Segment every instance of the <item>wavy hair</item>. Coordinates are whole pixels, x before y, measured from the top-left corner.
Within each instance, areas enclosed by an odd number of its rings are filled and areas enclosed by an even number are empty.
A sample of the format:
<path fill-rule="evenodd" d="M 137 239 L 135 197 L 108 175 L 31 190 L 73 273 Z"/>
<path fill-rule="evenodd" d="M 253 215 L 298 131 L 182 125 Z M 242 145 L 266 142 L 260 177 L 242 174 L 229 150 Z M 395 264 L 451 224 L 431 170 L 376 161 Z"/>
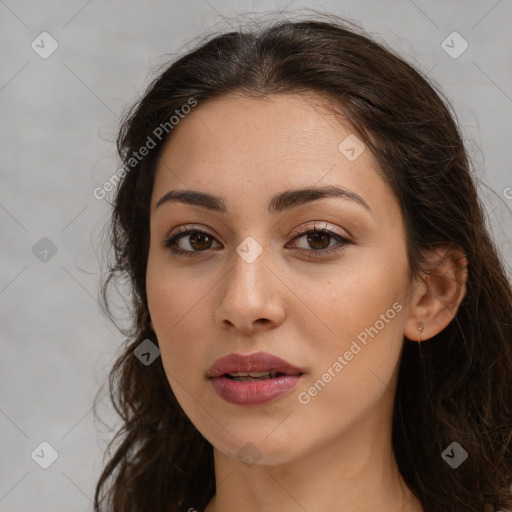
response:
<path fill-rule="evenodd" d="M 160 359 L 145 367 L 133 353 L 145 338 L 159 345 L 150 323 L 145 283 L 149 244 L 150 201 L 159 154 L 173 131 L 158 139 L 153 132 L 193 98 L 200 104 L 232 92 L 254 97 L 270 95 L 312 93 L 326 100 L 333 113 L 347 119 L 381 164 L 382 176 L 398 199 L 405 224 L 409 272 L 417 277 L 424 268 L 423 252 L 439 245 L 454 244 L 463 251 L 469 262 L 465 296 L 453 320 L 443 331 L 421 344 L 404 339 L 393 419 L 393 449 L 403 478 L 428 512 L 452 512 L 512 510 L 512 290 L 503 261 L 486 227 L 483 205 L 477 193 L 477 182 L 452 107 L 437 85 L 383 44 L 366 35 L 357 25 L 330 14 L 301 20 L 276 20 L 266 25 L 213 34 L 167 65 L 123 118 L 116 145 L 125 170 L 115 193 L 108 228 L 108 242 L 114 254 L 100 288 L 102 309 L 127 339 L 108 379 L 110 398 L 123 423 L 107 447 L 108 460 L 96 485 L 94 512 L 181 512 L 204 509 L 216 491 L 212 448 L 183 412 L 170 387 Z M 109 289 L 120 278 L 127 284 L 131 322 L 127 328 L 118 326 L 109 304 Z M 467 461 L 453 470 L 440 455 L 454 441 L 468 452 Z M 134 159 L 134 155 L 151 137 L 155 145 L 144 158 Z"/>

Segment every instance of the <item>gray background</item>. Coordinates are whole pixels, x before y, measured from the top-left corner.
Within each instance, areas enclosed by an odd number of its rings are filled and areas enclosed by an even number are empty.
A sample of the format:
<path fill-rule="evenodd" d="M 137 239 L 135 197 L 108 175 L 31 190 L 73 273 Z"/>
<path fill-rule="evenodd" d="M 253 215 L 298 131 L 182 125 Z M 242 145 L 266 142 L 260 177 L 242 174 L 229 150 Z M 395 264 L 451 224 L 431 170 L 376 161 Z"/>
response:
<path fill-rule="evenodd" d="M 97 301 L 101 253 L 98 242 L 109 211 L 106 201 L 94 198 L 93 189 L 103 184 L 118 169 L 114 145 L 119 115 L 143 90 L 151 72 L 166 59 L 161 56 L 185 50 L 203 33 L 234 23 L 233 16 L 238 13 L 312 8 L 341 14 L 360 23 L 367 31 L 399 52 L 440 84 L 455 108 L 481 183 L 481 194 L 488 211 L 489 223 L 510 273 L 512 226 L 510 210 L 512 203 L 511 143 L 512 123 L 512 1 L 343 0 L 302 3 L 213 0 L 133 2 L 91 0 L 55 1 L 0 0 L 0 42 L 3 62 L 0 70 L 1 160 L 0 220 L 2 231 L 3 263 L 0 270 L 0 298 L 2 315 L 0 413 L 1 448 L 0 457 L 0 512 L 63 511 L 91 511 L 94 487 L 102 467 L 102 454 L 112 431 L 93 421 L 92 402 L 123 338 L 100 313 Z M 30 455 L 45 440 L 58 452 L 58 457 L 48 469 L 42 469 Z M 455 30 L 470 44 L 458 58 L 450 57 L 440 44 Z M 46 30 L 58 43 L 57 51 L 44 60 L 31 46 L 32 40 L 42 48 L 40 34 Z M 119 426 L 105 397 L 100 408 L 111 427 Z M 58 251 L 44 255 L 45 236 Z M 50 451 L 44 448 L 38 460 L 48 459 Z M 44 52 L 51 48 L 49 39 L 45 39 Z"/>

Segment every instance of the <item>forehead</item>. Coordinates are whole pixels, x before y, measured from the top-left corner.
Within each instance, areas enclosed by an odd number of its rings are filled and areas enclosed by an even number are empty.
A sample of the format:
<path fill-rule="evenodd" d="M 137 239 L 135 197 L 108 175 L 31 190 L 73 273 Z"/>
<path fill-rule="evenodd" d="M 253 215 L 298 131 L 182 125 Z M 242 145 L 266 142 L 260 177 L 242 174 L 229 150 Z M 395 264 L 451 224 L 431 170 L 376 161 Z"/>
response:
<path fill-rule="evenodd" d="M 250 194 L 250 201 L 262 201 L 266 209 L 269 196 L 286 189 L 328 185 L 337 185 L 354 191 L 369 202 L 388 204 L 392 193 L 379 175 L 379 164 L 368 148 L 361 151 L 360 141 L 351 125 L 327 107 L 321 98 L 302 95 L 271 95 L 264 98 L 254 98 L 231 94 L 200 104 L 174 127 L 161 155 L 156 174 L 152 202 L 153 208 L 160 197 L 170 189 L 186 189 L 199 190 L 227 198 L 228 208 L 242 207 Z M 357 158 L 348 158 L 344 152 L 347 145 L 355 148 Z"/>

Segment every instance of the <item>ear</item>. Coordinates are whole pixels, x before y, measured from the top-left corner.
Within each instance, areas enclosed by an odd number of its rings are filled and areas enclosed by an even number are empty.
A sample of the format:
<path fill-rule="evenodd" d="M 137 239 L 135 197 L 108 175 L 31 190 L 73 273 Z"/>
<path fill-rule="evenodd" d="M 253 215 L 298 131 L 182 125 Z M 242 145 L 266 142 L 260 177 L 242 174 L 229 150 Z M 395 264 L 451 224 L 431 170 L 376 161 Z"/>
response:
<path fill-rule="evenodd" d="M 430 250 L 426 253 L 427 267 L 415 281 L 412 292 L 408 317 L 404 329 L 404 334 L 408 339 L 418 341 L 426 340 L 440 333 L 451 321 L 455 315 L 466 293 L 466 286 L 468 274 L 467 268 L 469 264 L 467 258 L 459 248 L 447 245 Z"/>

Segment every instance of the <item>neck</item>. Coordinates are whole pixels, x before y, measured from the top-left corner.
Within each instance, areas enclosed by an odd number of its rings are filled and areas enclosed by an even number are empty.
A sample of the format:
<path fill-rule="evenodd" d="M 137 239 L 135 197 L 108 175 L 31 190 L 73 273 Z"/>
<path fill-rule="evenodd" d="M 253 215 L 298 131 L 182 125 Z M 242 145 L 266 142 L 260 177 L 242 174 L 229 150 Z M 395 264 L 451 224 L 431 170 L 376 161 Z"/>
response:
<path fill-rule="evenodd" d="M 345 511 L 350 512 L 366 512 L 373 509 L 382 512 L 423 512 L 421 504 L 408 488 L 400 474 L 391 446 L 391 433 L 385 421 L 377 420 L 380 424 L 359 425 L 341 439 L 331 440 L 322 446 L 316 446 L 292 461 L 276 465 L 254 465 L 249 467 L 238 460 L 233 459 L 214 448 L 215 472 L 217 487 L 216 494 L 204 512 L 233 512 L 241 510 L 245 512 L 301 512 L 312 510 L 319 512 Z M 369 438 L 370 431 L 375 434 Z"/>

